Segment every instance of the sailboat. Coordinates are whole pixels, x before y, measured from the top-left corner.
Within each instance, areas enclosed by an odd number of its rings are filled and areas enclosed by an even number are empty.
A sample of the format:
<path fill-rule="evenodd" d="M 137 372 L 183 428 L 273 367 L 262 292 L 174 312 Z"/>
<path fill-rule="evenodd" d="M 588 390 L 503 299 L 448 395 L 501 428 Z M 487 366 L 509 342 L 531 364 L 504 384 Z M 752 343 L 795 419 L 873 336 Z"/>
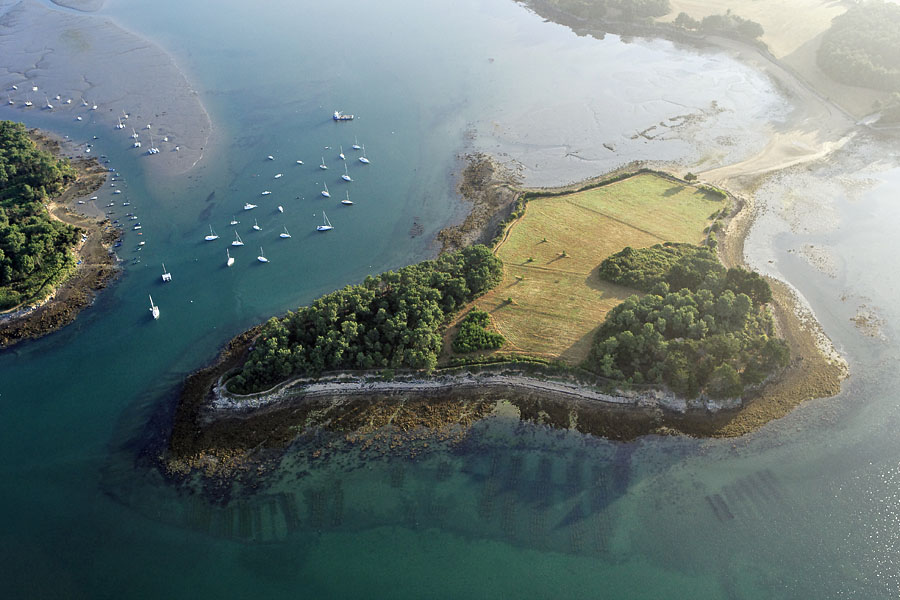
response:
<path fill-rule="evenodd" d="M 366 157 L 365 148 L 363 144 L 362 148 L 362 152 L 363 154 L 359 159 L 360 162 L 365 164 L 369 164 L 370 162 L 368 158 Z"/>
<path fill-rule="evenodd" d="M 165 282 L 170 282 L 172 279 L 172 275 L 166 269 L 165 265 L 163 263 L 162 268 L 163 266 L 162 281 Z"/>
<path fill-rule="evenodd" d="M 348 172 L 346 162 L 345 164 L 345 173 L 341 177 L 344 181 L 351 182 L 353 181 Z"/>
<path fill-rule="evenodd" d="M 277 210 L 281 213 L 285 212 L 283 206 L 279 205 L 277 208 Z"/>
<path fill-rule="evenodd" d="M 139 138 L 139 134 L 137 134 L 135 128 L 133 128 L 133 133 L 131 137 L 134 139 L 135 139 Z"/>
<path fill-rule="evenodd" d="M 122 123 L 121 117 L 119 117 L 118 122 L 116 126 L 117 129 L 124 129 L 125 127 L 124 123 Z"/>
<path fill-rule="evenodd" d="M 8 93 L 8 103 L 9 105 L 13 105 L 14 103 L 14 101 L 12 101 Z"/>
<path fill-rule="evenodd" d="M 258 205 L 250 203 L 251 202 L 246 202 L 243 208 L 245 210 L 250 210 L 256 208 Z"/>
<path fill-rule="evenodd" d="M 321 191 L 321 195 L 324 197 L 330 197 L 330 194 L 327 187 L 327 183 L 325 184 L 323 184 L 325 189 Z"/>
<path fill-rule="evenodd" d="M 272 192 L 268 190 L 264 190 L 266 191 L 261 192 L 261 195 L 265 196 L 267 195 L 271 195 L 272 193 Z"/>
<path fill-rule="evenodd" d="M 322 157 L 321 162 L 319 166 L 320 169 L 327 170 L 328 168 L 326 164 L 325 165 L 324 157 Z"/>
<path fill-rule="evenodd" d="M 349 193 L 347 190 L 346 195 L 346 199 L 345 199 L 340 202 L 345 205 L 353 205 L 353 200 L 352 202 L 349 198 Z"/>
<path fill-rule="evenodd" d="M 352 147 L 354 150 L 358 150 L 361 148 L 358 142 L 358 140 L 355 136 L 355 141 Z"/>
<path fill-rule="evenodd" d="M 237 231 L 235 231 L 235 233 L 236 239 L 231 242 L 232 247 L 233 246 L 242 246 L 245 244 L 244 243 L 241 239 Z"/>
<path fill-rule="evenodd" d="M 260 232 L 261 228 L 258 224 L 258 222 L 256 219 L 255 222 L 251 229 L 253 229 Z"/>
<path fill-rule="evenodd" d="M 212 241 L 217 240 L 219 236 L 215 234 L 211 225 L 210 226 L 210 234 L 204 237 L 205 241 Z"/>
<path fill-rule="evenodd" d="M 295 160 L 296 164 L 301 165 L 302 165 L 305 163 L 301 160 Z"/>
<path fill-rule="evenodd" d="M 45 99 L 46 103 L 44 108 L 51 110 L 54 108 L 52 104 L 50 103 L 49 99 L 45 94 Z"/>
<path fill-rule="evenodd" d="M 283 177 L 283 174 L 281 173 L 279 173 L 274 176 L 275 180 L 276 179 Z"/>
<path fill-rule="evenodd" d="M 339 157 L 341 160 L 345 160 L 345 156 L 343 152 L 342 145 L 340 147 Z"/>
<path fill-rule="evenodd" d="M 288 231 L 285 225 L 284 230 L 284 232 L 279 234 L 279 237 L 284 239 L 291 238 L 291 236 Z"/>
<path fill-rule="evenodd" d="M 30 99 L 26 94 L 26 100 L 24 104 L 25 107 L 32 107 L 33 105 L 32 101 L 30 101 Z"/>
<path fill-rule="evenodd" d="M 264 256 L 263 249 L 264 248 L 260 247 L 260 254 L 257 258 L 259 262 L 264 263 L 265 263 L 269 262 L 267 258 Z"/>
<path fill-rule="evenodd" d="M 321 232 L 328 231 L 334 229 L 327 217 L 327 216 L 323 210 L 323 224 L 318 226 L 317 226 L 316 230 Z"/>
<path fill-rule="evenodd" d="M 240 223 L 239 222 L 233 215 L 232 219 L 229 224 L 233 226 Z"/>
<path fill-rule="evenodd" d="M 234 258 L 230 256 L 229 250 L 226 247 L 226 257 L 227 255 L 226 266 L 228 267 L 232 266 L 234 263 Z"/>
<path fill-rule="evenodd" d="M 149 296 L 150 300 L 150 310 L 152 317 L 154 320 L 158 319 L 160 314 L 159 307 L 154 304 L 152 298 L 152 296 Z"/>

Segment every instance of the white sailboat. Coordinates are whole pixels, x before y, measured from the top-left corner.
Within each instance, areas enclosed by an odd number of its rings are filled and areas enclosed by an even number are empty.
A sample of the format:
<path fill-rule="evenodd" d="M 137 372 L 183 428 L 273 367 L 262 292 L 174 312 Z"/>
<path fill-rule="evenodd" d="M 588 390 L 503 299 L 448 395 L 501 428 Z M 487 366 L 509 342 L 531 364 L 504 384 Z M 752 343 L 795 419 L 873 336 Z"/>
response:
<path fill-rule="evenodd" d="M 262 192 L 261 195 L 266 196 L 266 195 L 270 195 L 273 193 L 270 191 L 266 190 Z"/>
<path fill-rule="evenodd" d="M 369 164 L 370 162 L 368 158 L 366 156 L 365 147 L 363 144 L 362 148 L 362 152 L 363 154 L 359 159 L 360 162 L 365 164 Z"/>
<path fill-rule="evenodd" d="M 245 244 L 244 243 L 241 239 L 237 231 L 235 231 L 235 233 L 236 239 L 231 242 L 232 247 L 233 246 L 242 246 Z"/>
<path fill-rule="evenodd" d="M 10 96 L 8 93 L 8 103 L 9 105 L 13 105 L 14 103 L 14 101 L 12 101 Z"/>
<path fill-rule="evenodd" d="M 45 94 L 45 100 L 46 102 L 44 108 L 50 110 L 52 110 L 54 107 L 50 102 L 48 97 Z"/>
<path fill-rule="evenodd" d="M 239 222 L 233 215 L 232 219 L 229 224 L 232 226 L 233 226 L 240 223 Z"/>
<path fill-rule="evenodd" d="M 205 241 L 212 241 L 217 240 L 219 236 L 215 234 L 211 225 L 210 226 L 210 234 L 204 237 Z"/>
<path fill-rule="evenodd" d="M 346 199 L 345 199 L 340 202 L 344 205 L 353 205 L 353 200 L 352 202 L 349 198 L 349 193 L 347 190 L 346 195 Z"/>
<path fill-rule="evenodd" d="M 234 263 L 234 258 L 230 256 L 229 250 L 226 247 L 226 257 L 227 255 L 226 266 L 228 267 L 232 266 Z"/>
<path fill-rule="evenodd" d="M 153 319 L 155 320 L 159 318 L 160 314 L 159 307 L 154 304 L 152 298 L 152 296 L 149 296 L 150 300 L 150 311 Z"/>
<path fill-rule="evenodd" d="M 139 134 L 137 134 L 135 128 L 132 128 L 133 132 L 133 133 L 130 138 L 137 139 L 139 138 Z"/>
<path fill-rule="evenodd" d="M 316 231 L 323 232 L 328 231 L 334 229 L 327 217 L 327 216 L 323 210 L 323 224 L 316 227 Z"/>
<path fill-rule="evenodd" d="M 338 155 L 341 160 L 345 160 L 345 156 L 343 152 L 342 146 L 341 144 L 339 155 Z"/>
<path fill-rule="evenodd" d="M 358 142 L 358 140 L 355 136 L 355 141 L 352 147 L 354 150 L 358 150 L 361 148 Z"/>
<path fill-rule="evenodd" d="M 163 262 L 162 268 L 163 266 L 162 281 L 165 282 L 170 282 L 172 279 L 172 274 L 167 271 L 165 266 Z"/>
<path fill-rule="evenodd" d="M 353 181 L 348 172 L 346 162 L 345 165 L 345 174 L 341 175 L 341 177 L 344 181 L 351 182 Z"/>
<path fill-rule="evenodd" d="M 281 213 L 285 212 L 283 206 L 279 205 L 277 208 L 277 210 Z"/>
<path fill-rule="evenodd" d="M 268 155 L 267 158 L 268 160 L 273 161 L 275 160 L 273 155 Z"/>
<path fill-rule="evenodd" d="M 326 164 L 325 165 L 324 157 L 322 157 L 321 162 L 319 166 L 319 168 L 323 170 L 327 170 L 328 168 Z"/>
<path fill-rule="evenodd" d="M 263 249 L 264 248 L 260 247 L 260 254 L 257 258 L 259 262 L 264 263 L 265 263 L 269 262 L 267 258 L 264 256 Z"/>
<path fill-rule="evenodd" d="M 251 210 L 257 207 L 258 205 L 250 203 L 251 202 L 246 202 L 243 208 L 245 210 Z"/>
<path fill-rule="evenodd" d="M 321 195 L 324 197 L 330 197 L 330 192 L 329 192 L 327 187 L 327 183 L 324 184 L 324 190 L 321 191 Z"/>
<path fill-rule="evenodd" d="M 261 227 L 258 225 L 258 221 L 256 219 L 254 223 L 253 227 L 251 228 L 257 231 L 261 231 Z"/>
<path fill-rule="evenodd" d="M 305 163 L 301 160 L 295 160 L 296 164 L 301 165 L 302 165 Z"/>
<path fill-rule="evenodd" d="M 276 179 L 283 177 L 283 174 L 281 173 L 279 173 L 274 176 L 275 180 Z"/>
<path fill-rule="evenodd" d="M 291 237 L 285 225 L 284 230 L 284 232 L 279 234 L 279 237 L 283 239 L 291 238 Z"/>
<path fill-rule="evenodd" d="M 124 129 L 125 127 L 124 123 L 122 123 L 121 117 L 120 117 L 116 126 L 117 129 Z"/>
<path fill-rule="evenodd" d="M 24 104 L 25 107 L 32 107 L 33 105 L 32 101 L 30 101 L 30 99 L 26 94 L 26 100 Z"/>

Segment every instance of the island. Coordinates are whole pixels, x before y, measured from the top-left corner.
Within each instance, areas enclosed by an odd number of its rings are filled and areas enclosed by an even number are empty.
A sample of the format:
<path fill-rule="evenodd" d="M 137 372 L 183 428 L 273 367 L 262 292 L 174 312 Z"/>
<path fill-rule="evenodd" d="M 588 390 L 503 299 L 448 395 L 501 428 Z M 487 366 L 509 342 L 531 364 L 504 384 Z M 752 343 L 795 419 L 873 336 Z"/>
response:
<path fill-rule="evenodd" d="M 648 169 L 624 170 L 583 184 L 557 189 L 522 189 L 489 156 L 471 156 L 460 186 L 474 202 L 468 220 L 441 233 L 444 249 L 437 258 L 372 277 L 319 298 L 310 305 L 274 318 L 234 338 L 213 365 L 189 377 L 182 392 L 164 465 L 169 474 L 187 474 L 199 468 L 222 476 L 263 448 L 282 447 L 302 432 L 319 426 L 354 437 L 386 425 L 442 431 L 467 426 L 507 406 L 524 419 L 619 440 L 648 433 L 729 436 L 741 435 L 787 413 L 803 400 L 838 393 L 845 371 L 818 351 L 814 333 L 799 324 L 789 302 L 765 279 L 739 265 L 725 265 L 718 250 L 732 242 L 721 235 L 743 210 L 740 199 L 689 174 L 684 177 Z"/>
<path fill-rule="evenodd" d="M 28 131 L 21 123 L 0 120 L 0 349 L 26 339 L 40 337 L 70 323 L 78 313 L 92 302 L 94 292 L 104 287 L 118 271 L 108 249 L 120 234 L 108 221 L 85 215 L 75 210 L 76 200 L 98 190 L 106 179 L 107 172 L 97 160 L 80 157 L 69 160 L 62 157 L 61 141 L 35 130 Z"/>

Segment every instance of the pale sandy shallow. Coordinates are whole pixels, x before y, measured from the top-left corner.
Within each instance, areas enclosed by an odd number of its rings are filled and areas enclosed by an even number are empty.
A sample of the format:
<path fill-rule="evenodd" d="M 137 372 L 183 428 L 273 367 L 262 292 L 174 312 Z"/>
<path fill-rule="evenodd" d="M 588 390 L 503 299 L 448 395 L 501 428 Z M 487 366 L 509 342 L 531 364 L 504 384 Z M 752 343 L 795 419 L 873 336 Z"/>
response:
<path fill-rule="evenodd" d="M 81 116 L 86 128 L 85 137 L 99 129 L 119 138 L 123 147 L 132 148 L 132 126 L 138 132 L 142 147 L 133 151 L 144 156 L 145 166 L 156 174 L 175 175 L 189 171 L 202 159 L 211 131 L 210 120 L 196 93 L 172 58 L 156 44 L 127 31 L 103 16 L 78 14 L 68 10 L 52 9 L 33 0 L 15 2 L 0 0 L 0 87 L 15 102 L 14 111 L 43 111 L 69 123 Z M 117 120 L 127 112 L 126 129 L 116 130 Z M 150 156 L 151 137 L 160 153 Z M 33 108 L 23 106 L 27 98 L 33 102 Z M 48 97 L 54 109 L 44 109 Z M 84 107 L 82 98 L 90 104 Z"/>

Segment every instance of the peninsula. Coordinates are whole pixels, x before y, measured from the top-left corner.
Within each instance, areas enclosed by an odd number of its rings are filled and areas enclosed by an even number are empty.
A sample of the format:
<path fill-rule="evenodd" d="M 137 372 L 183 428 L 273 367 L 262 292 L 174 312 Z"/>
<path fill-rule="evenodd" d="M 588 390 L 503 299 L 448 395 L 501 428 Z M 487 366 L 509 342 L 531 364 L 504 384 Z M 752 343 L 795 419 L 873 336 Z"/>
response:
<path fill-rule="evenodd" d="M 3 120 L 0 124 L 0 312 L 0 349 L 25 339 L 43 336 L 71 322 L 80 311 L 93 301 L 93 292 L 103 287 L 118 271 L 108 249 L 119 234 L 106 220 L 89 217 L 75 210 L 75 201 L 99 189 L 106 179 L 106 170 L 93 158 L 63 159 L 59 141 L 35 130 L 29 131 L 21 124 Z"/>
<path fill-rule="evenodd" d="M 804 329 L 766 280 L 739 266 L 723 266 L 716 251 L 725 242 L 717 237 L 741 212 L 742 202 L 719 188 L 648 170 L 625 171 L 578 186 L 555 190 L 519 190 L 488 157 L 474 156 L 466 168 L 461 185 L 475 201 L 469 220 L 440 236 L 446 244 L 490 240 L 491 247 L 478 244 L 444 252 L 439 258 L 367 279 L 236 337 L 214 365 L 191 376 L 182 392 L 166 462 L 169 471 L 187 472 L 215 457 L 242 455 L 251 448 L 286 445 L 296 433 L 314 425 L 350 432 L 386 413 L 405 414 L 404 426 L 437 429 L 468 424 L 506 404 L 514 406 L 522 418 L 621 440 L 644 434 L 680 432 L 704 436 L 738 436 L 783 415 L 803 400 L 838 393 L 844 370 L 818 352 L 813 331 Z"/>

